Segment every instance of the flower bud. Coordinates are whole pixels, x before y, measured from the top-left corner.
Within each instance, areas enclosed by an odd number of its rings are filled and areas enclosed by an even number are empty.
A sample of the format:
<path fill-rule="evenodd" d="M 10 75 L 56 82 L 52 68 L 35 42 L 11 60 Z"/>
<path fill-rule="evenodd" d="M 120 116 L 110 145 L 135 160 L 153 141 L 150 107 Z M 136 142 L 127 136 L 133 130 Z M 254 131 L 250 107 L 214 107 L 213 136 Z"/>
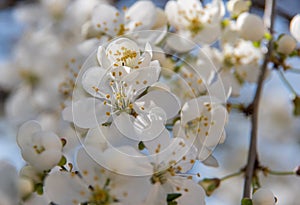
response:
<path fill-rule="evenodd" d="M 292 36 L 285 34 L 279 38 L 277 42 L 277 51 L 280 53 L 287 55 L 289 55 L 296 47 L 297 42 L 296 41 Z"/>
<path fill-rule="evenodd" d="M 33 192 L 34 188 L 33 181 L 30 179 L 25 177 L 21 177 L 18 182 L 18 188 L 20 195 L 20 196 L 25 197 L 28 195 Z"/>
<path fill-rule="evenodd" d="M 259 189 L 254 193 L 253 198 L 253 205 L 275 205 L 276 201 L 276 199 L 271 191 L 267 189 L 259 188 L 261 189 Z"/>
<path fill-rule="evenodd" d="M 247 12 L 248 11 L 251 4 L 251 2 L 250 1 L 242 0 L 231 0 L 227 2 L 227 8 L 229 12 L 230 12 L 233 17 L 235 17 L 244 12 Z"/>
<path fill-rule="evenodd" d="M 263 21 L 259 16 L 245 12 L 238 17 L 237 22 L 237 29 L 239 33 L 240 36 L 246 40 L 256 41 L 260 41 L 263 37 L 265 32 Z"/>
<path fill-rule="evenodd" d="M 299 42 L 300 42 L 300 14 L 296 14 L 298 15 L 294 16 L 290 23 L 290 31 L 293 37 Z"/>

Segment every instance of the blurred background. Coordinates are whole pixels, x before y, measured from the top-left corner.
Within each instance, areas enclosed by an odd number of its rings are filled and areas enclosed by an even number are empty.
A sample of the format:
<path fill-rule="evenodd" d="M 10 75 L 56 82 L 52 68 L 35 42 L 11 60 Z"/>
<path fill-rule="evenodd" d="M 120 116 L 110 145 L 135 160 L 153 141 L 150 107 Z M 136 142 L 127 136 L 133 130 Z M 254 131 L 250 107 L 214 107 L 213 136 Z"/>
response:
<path fill-rule="evenodd" d="M 293 116 L 293 110 L 291 94 L 282 83 L 276 73 L 270 73 L 265 85 L 260 109 L 259 126 L 259 158 L 262 164 L 274 170 L 283 171 L 290 171 L 300 164 L 300 119 Z M 249 119 L 242 114 L 235 112 L 231 112 L 228 126 L 227 127 L 227 138 L 224 144 L 218 146 L 215 151 L 215 155 L 219 162 L 219 168 L 210 168 L 199 164 L 193 168 L 200 171 L 201 175 L 205 177 L 221 177 L 236 172 L 245 165 L 247 157 L 247 151 L 249 143 L 250 127 Z M 15 10 L 24 6 L 38 3 L 38 1 L 30 0 L 0 0 L 0 65 L 4 64 L 12 58 L 14 46 L 16 45 L 26 30 L 26 24 L 16 17 Z M 15 141 L 17 127 L 12 125 L 4 116 L 3 102 L 11 94 L 6 90 L 0 87 L 0 101 L 1 107 L 0 130 L 0 159 L 4 159 L 8 161 L 19 169 L 24 165 L 18 148 Z M 300 185 L 300 179 L 295 176 L 270 176 L 266 178 L 262 176 L 261 181 L 263 187 L 270 189 L 278 199 L 278 205 L 299 205 L 300 197 L 299 193 Z M 231 205 L 238 204 L 242 194 L 243 182 L 242 175 L 229 180 L 222 182 L 221 187 L 215 191 L 215 193 L 207 199 L 207 204 L 212 205 Z M 300 1 L 296 0 L 278 0 L 275 29 L 278 36 L 281 33 L 289 33 L 289 22 L 292 17 L 300 12 Z M 242 90 L 242 95 L 233 101 L 250 102 L 253 96 L 255 86 L 249 85 Z M 293 85 L 297 92 L 300 93 L 300 74 L 297 75 L 287 74 L 287 77 Z M 263 15 L 264 1 L 260 0 L 254 0 L 252 6 L 252 12 Z M 135 0 L 116 0 L 109 2 L 120 8 L 133 4 Z M 152 0 L 156 5 L 163 8 L 167 0 Z M 33 14 L 32 18 L 41 18 Z M 0 75 L 3 75 L 2 70 L 0 70 Z M 297 61 L 293 63 L 300 65 Z"/>

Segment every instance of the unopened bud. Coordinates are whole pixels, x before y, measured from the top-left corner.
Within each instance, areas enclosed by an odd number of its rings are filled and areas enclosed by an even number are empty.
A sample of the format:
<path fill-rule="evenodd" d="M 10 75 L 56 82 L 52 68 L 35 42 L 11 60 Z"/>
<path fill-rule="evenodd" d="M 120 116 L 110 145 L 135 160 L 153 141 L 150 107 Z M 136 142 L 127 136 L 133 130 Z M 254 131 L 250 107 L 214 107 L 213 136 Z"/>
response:
<path fill-rule="evenodd" d="M 292 36 L 285 34 L 283 35 L 278 39 L 277 44 L 277 50 L 278 52 L 283 54 L 288 55 L 292 53 L 296 47 L 297 43 L 295 39 Z"/>
<path fill-rule="evenodd" d="M 261 188 L 254 193 L 253 198 L 253 205 L 275 205 L 276 201 L 277 201 L 276 198 L 270 190 Z"/>
<path fill-rule="evenodd" d="M 255 41 L 260 41 L 264 36 L 265 31 L 263 21 L 259 16 L 245 12 L 240 15 L 239 16 L 237 20 L 237 28 L 240 35 L 240 36 L 246 40 Z"/>

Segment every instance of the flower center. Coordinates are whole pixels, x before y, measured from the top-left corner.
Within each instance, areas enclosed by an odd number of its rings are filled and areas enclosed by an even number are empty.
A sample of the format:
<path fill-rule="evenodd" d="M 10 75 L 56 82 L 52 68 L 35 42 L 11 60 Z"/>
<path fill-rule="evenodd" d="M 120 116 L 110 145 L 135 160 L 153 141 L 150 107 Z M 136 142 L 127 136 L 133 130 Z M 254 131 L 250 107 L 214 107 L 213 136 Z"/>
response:
<path fill-rule="evenodd" d="M 45 151 L 45 147 L 43 146 L 34 145 L 33 148 L 37 154 L 40 154 Z"/>
<path fill-rule="evenodd" d="M 20 74 L 21 78 L 25 80 L 24 81 L 30 85 L 35 86 L 39 81 L 39 77 L 34 73 L 28 70 L 21 70 L 19 74 Z"/>
<path fill-rule="evenodd" d="M 93 191 L 88 204 L 91 205 L 108 205 L 114 202 L 114 199 L 109 195 L 109 191 L 107 189 L 103 189 L 98 186 L 94 186 L 96 187 L 93 187 Z"/>
<path fill-rule="evenodd" d="M 189 26 L 188 24 L 187 29 L 191 32 L 193 36 L 197 35 L 203 28 L 203 24 L 201 22 L 198 18 L 195 17 L 191 19 L 187 19 L 189 22 Z"/>
<path fill-rule="evenodd" d="M 110 54 L 115 55 L 116 61 L 114 65 L 115 66 L 125 66 L 129 67 L 134 68 L 138 62 L 138 58 L 139 56 L 137 52 L 137 51 L 129 49 L 123 46 L 120 50 L 115 50 L 117 51 L 113 53 L 110 51 L 109 50 Z"/>

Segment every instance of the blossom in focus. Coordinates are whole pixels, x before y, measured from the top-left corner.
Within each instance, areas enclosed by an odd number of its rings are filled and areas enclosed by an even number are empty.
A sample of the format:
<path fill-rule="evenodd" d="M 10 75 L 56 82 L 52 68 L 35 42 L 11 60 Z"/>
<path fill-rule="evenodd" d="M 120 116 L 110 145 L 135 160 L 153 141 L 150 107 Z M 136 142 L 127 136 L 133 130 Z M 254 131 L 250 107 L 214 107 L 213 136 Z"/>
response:
<path fill-rule="evenodd" d="M 143 191 L 147 188 L 147 181 L 141 180 L 141 178 L 121 175 L 119 175 L 106 169 L 98 164 L 87 154 L 83 148 L 78 151 L 76 159 L 79 171 L 79 175 L 73 172 L 53 172 L 45 179 L 45 191 L 51 200 L 61 205 L 69 205 L 73 204 L 76 205 L 82 203 L 100 204 L 125 205 L 140 204 L 147 192 Z"/>
<path fill-rule="evenodd" d="M 181 120 L 176 122 L 173 129 L 174 136 L 182 138 L 186 141 L 187 144 L 192 144 L 196 147 L 197 151 L 197 159 L 203 161 L 207 160 L 207 163 L 214 166 L 217 166 L 217 163 L 211 154 L 216 145 L 225 141 L 225 132 L 224 127 L 226 123 L 227 119 L 227 112 L 225 108 L 222 104 L 220 100 L 207 96 L 202 96 L 186 102 L 183 106 L 181 112 Z"/>
<path fill-rule="evenodd" d="M 106 51 L 102 56 L 98 51 L 98 59 L 101 67 L 90 67 L 84 74 L 82 78 L 82 85 L 86 92 L 95 97 L 83 97 L 64 110 L 63 115 L 65 120 L 73 121 L 77 127 L 86 128 L 93 128 L 99 125 L 110 122 L 116 125 L 121 133 L 133 139 L 147 139 L 152 138 L 158 135 L 165 129 L 164 125 L 167 119 L 173 118 L 178 112 L 180 108 L 180 104 L 175 95 L 163 89 L 150 90 L 150 87 L 155 86 L 160 74 L 161 69 L 157 61 L 151 61 L 151 55 L 147 54 L 141 60 L 139 53 L 137 46 L 133 47 L 132 41 L 122 38 L 112 42 L 107 48 Z M 106 69 L 111 66 L 113 68 Z M 148 87 L 150 91 L 147 92 Z M 147 93 L 141 96 L 145 92 Z"/>

